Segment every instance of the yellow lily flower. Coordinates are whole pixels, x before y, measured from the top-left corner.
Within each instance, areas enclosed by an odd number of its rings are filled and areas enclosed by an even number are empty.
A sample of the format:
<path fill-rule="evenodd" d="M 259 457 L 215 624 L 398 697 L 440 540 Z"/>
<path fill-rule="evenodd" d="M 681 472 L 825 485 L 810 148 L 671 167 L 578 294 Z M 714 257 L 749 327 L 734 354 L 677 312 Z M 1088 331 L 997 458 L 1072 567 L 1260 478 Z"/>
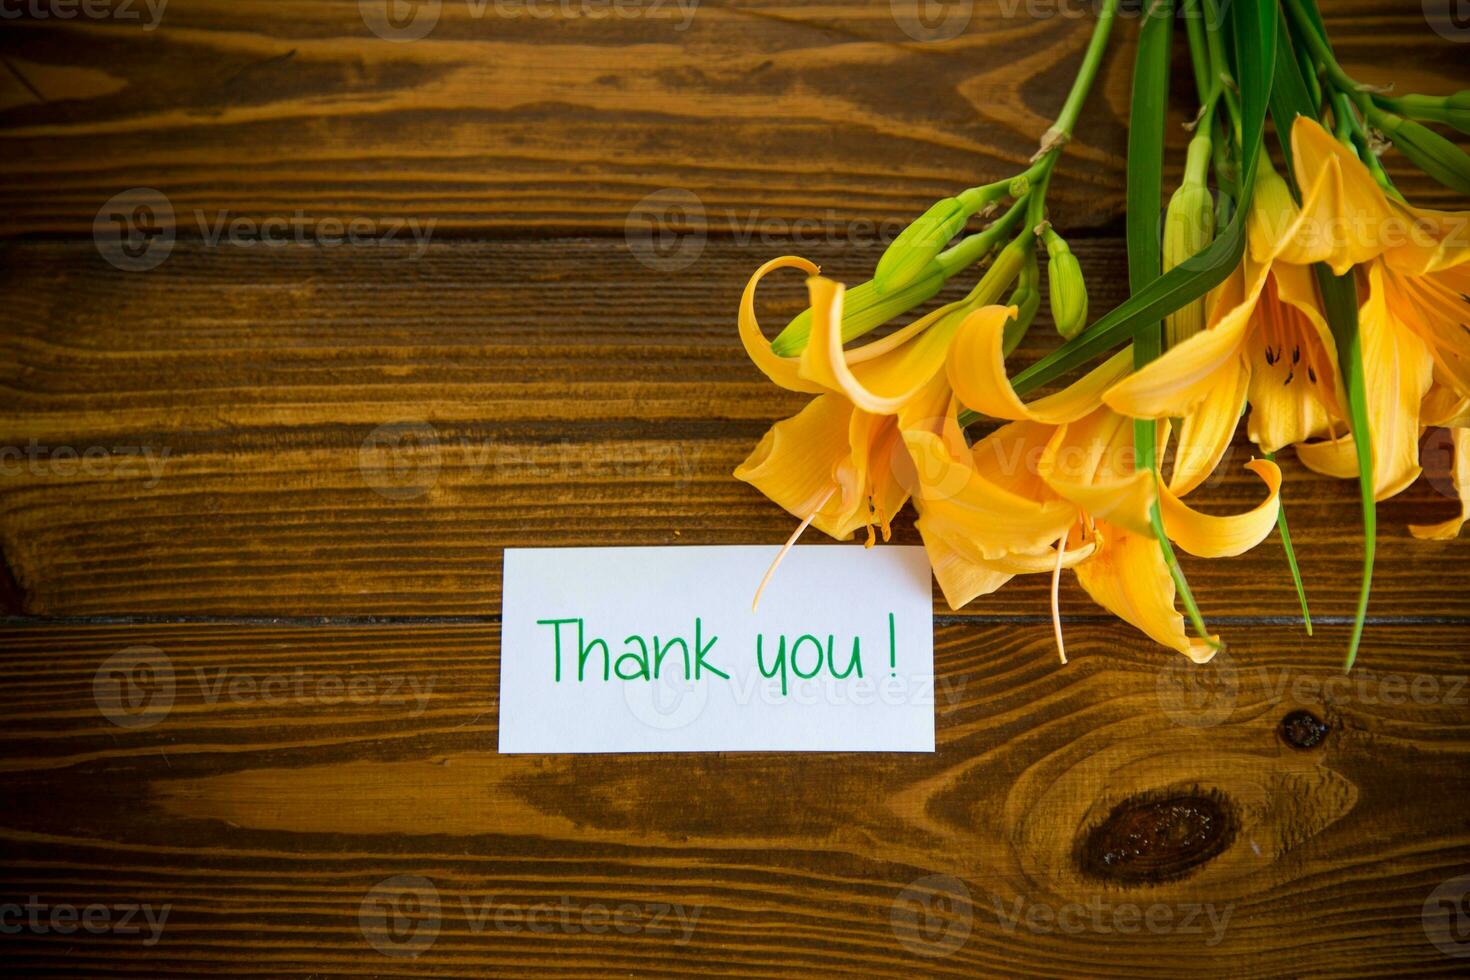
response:
<path fill-rule="evenodd" d="M 942 378 L 946 348 L 972 297 L 943 306 L 884 338 L 845 351 L 840 333 L 844 286 L 819 276 L 817 265 L 794 255 L 768 261 L 753 274 L 742 297 L 738 326 L 744 347 L 756 366 L 780 387 L 818 395 L 800 414 L 774 425 L 734 474 L 795 516 L 839 540 L 849 539 L 858 528 L 867 527 L 871 546 L 875 524 L 888 540 L 891 520 L 910 494 L 900 469 L 908 464 L 899 429 L 899 415 L 937 378 Z M 755 291 L 762 277 L 777 269 L 795 267 L 806 272 L 813 316 L 809 341 L 799 357 L 775 355 L 753 312 Z"/>
<path fill-rule="evenodd" d="M 1304 173 L 1331 172 L 1333 194 L 1318 195 L 1309 220 L 1343 229 L 1327 249 L 1300 249 L 1301 237 L 1282 249 L 1295 260 L 1326 260 L 1340 275 L 1356 263 L 1364 299 L 1359 312 L 1368 414 L 1373 443 L 1375 495 L 1382 500 L 1404 490 L 1420 474 L 1418 442 L 1423 426 L 1430 423 L 1421 410 L 1437 377 L 1458 398 L 1470 397 L 1470 340 L 1465 326 L 1470 317 L 1470 214 L 1422 210 L 1387 197 L 1358 158 L 1316 122 L 1300 117 L 1293 128 L 1292 141 L 1298 169 Z M 1298 457 L 1313 470 L 1347 478 L 1357 476 L 1353 438 L 1349 435 L 1298 446 Z M 1333 201 L 1344 210 L 1331 215 L 1323 202 Z"/>
<path fill-rule="evenodd" d="M 1056 578 L 1068 564 L 1094 601 L 1158 641 L 1201 663 L 1211 659 L 1219 640 L 1190 639 L 1175 605 L 1175 585 L 1153 531 L 1151 512 L 1157 502 L 1166 535 L 1184 551 L 1204 558 L 1239 555 L 1261 541 L 1276 524 L 1280 473 L 1273 462 L 1253 459 L 1247 466 L 1267 483 L 1268 499 L 1247 513 L 1224 517 L 1195 512 L 1152 471 L 1136 469 L 1132 420 L 1103 405 L 1102 397 L 1131 367 L 1131 348 L 1122 351 L 1065 390 L 1025 405 L 1011 387 L 1004 368 L 1003 335 L 1007 310 L 984 309 L 968 316 L 952 344 L 947 370 L 957 398 L 971 409 L 1012 422 L 976 443 L 971 453 L 975 474 L 1016 496 L 1065 506 L 1069 514 L 1059 533 L 1055 524 L 1038 529 L 1022 556 L 1053 555 L 1053 613 L 1057 615 Z M 988 527 L 961 527 L 945 541 L 963 557 L 961 539 L 967 532 L 982 555 Z M 917 437 L 904 433 L 912 452 Z"/>
<path fill-rule="evenodd" d="M 1102 398 L 1111 409 L 1138 419 L 1183 419 L 1170 484 L 1171 491 L 1182 496 L 1200 484 L 1214 469 L 1230 443 L 1243 407 L 1249 403 L 1248 436 L 1266 453 L 1318 437 L 1336 438 L 1343 428 L 1343 398 L 1334 340 L 1320 310 L 1311 269 L 1282 260 L 1282 255 L 1302 240 L 1301 228 L 1339 181 L 1335 163 L 1324 165 L 1301 210 L 1295 206 L 1283 179 L 1267 166 L 1261 173 L 1248 222 L 1249 246 L 1238 270 L 1210 295 L 1208 326 L 1106 391 Z"/>

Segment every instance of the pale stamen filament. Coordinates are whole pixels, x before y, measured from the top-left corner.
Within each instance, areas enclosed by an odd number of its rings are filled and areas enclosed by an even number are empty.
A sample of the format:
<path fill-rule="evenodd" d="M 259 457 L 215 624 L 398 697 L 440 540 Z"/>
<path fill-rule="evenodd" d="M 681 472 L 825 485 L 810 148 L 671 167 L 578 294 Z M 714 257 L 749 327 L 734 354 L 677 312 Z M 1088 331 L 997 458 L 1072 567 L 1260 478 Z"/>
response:
<path fill-rule="evenodd" d="M 802 534 L 837 490 L 835 484 L 822 498 L 816 505 L 811 512 L 792 533 L 780 550 L 763 577 L 754 595 L 752 605 L 752 612 L 756 611 L 763 592 L 769 583 L 777 568 Z"/>
<path fill-rule="evenodd" d="M 1052 619 L 1055 638 L 1060 659 L 1063 665 L 1068 664 L 1063 636 L 1060 614 L 1059 595 L 1060 578 L 1070 534 L 1070 526 L 1064 533 L 1057 547 L 1057 558 L 1053 571 L 1050 594 Z"/>

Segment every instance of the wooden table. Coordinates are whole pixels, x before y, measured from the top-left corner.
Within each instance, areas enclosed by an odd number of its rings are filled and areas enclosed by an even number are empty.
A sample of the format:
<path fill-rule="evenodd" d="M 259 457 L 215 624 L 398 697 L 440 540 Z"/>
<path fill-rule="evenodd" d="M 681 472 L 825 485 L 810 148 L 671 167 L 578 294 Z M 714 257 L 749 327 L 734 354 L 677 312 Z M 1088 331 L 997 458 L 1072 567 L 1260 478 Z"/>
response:
<path fill-rule="evenodd" d="M 1102 613 L 1068 582 L 1062 594 L 1073 663 L 1055 663 L 1043 581 L 1020 582 L 956 614 L 936 605 L 937 753 L 932 755 L 499 756 L 496 752 L 501 550 L 508 545 L 778 543 L 793 522 L 729 475 L 767 426 L 802 402 L 765 384 L 735 343 L 734 306 L 748 272 L 766 256 L 800 250 L 851 282 L 872 266 L 884 233 L 954 187 L 1014 171 L 1055 109 L 1090 29 L 1077 7 L 979 0 L 966 30 L 948 41 L 912 40 L 884 2 L 704 2 L 689 21 L 671 0 L 619 6 L 443 0 L 384 21 L 369 0 L 172 0 L 152 30 L 144 4 L 66 19 L 64 3 L 33 6 L 0 33 L 1 171 L 0 545 L 3 561 L 0 960 L 30 975 L 196 976 L 1187 975 L 1464 974 L 1470 778 L 1470 542 L 1414 542 L 1404 525 L 1448 516 L 1443 442 L 1425 449 L 1433 477 L 1385 506 L 1371 624 L 1353 677 L 1338 673 L 1360 561 L 1354 488 L 1285 463 L 1287 504 L 1318 629 L 1306 636 L 1276 540 L 1237 560 L 1185 563 L 1209 620 L 1231 644 L 1214 668 L 1199 672 Z M 1133 27 L 1127 23 L 1055 185 L 1053 216 L 1084 260 L 1098 311 L 1122 298 L 1122 128 Z M 1439 93 L 1465 87 L 1468 46 L 1428 31 L 1417 2 L 1324 1 L 1343 58 L 1358 78 Z M 106 249 L 109 198 L 139 188 L 156 190 L 175 219 L 126 262 Z M 1242 442 L 1206 498 L 1228 508 L 1255 498 Z M 1421 203 L 1459 204 L 1389 158 L 1404 189 Z M 772 319 L 800 308 L 795 277 L 769 288 Z M 415 30 L 437 13 L 431 32 L 412 44 L 374 35 Z M 669 217 L 655 242 L 639 235 L 653 211 Z"/>

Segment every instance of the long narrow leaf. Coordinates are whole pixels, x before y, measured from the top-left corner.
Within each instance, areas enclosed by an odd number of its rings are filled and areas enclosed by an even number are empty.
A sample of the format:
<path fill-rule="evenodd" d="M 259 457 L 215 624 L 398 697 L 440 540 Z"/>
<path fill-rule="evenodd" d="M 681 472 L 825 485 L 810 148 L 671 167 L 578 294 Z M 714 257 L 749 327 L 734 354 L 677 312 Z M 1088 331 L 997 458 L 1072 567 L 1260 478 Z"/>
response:
<path fill-rule="evenodd" d="M 1174 16 L 1171 0 L 1154 0 L 1146 8 L 1135 59 L 1129 124 L 1126 226 L 1130 291 L 1142 291 L 1159 278 L 1162 264 L 1160 234 L 1162 207 L 1162 168 Z M 1164 529 L 1157 500 L 1150 511 L 1154 534 L 1169 573 L 1198 633 L 1205 638 L 1209 635 Z M 1153 472 L 1157 462 L 1157 423 L 1152 420 L 1134 420 L 1135 467 Z M 1134 363 L 1139 368 L 1160 355 L 1162 322 L 1155 320 L 1138 324 L 1134 332 Z"/>
<path fill-rule="evenodd" d="M 1358 317 L 1357 287 L 1352 272 L 1338 277 L 1326 265 L 1318 264 L 1314 268 L 1326 318 L 1334 338 L 1347 396 L 1349 420 L 1353 435 L 1358 465 L 1363 527 L 1363 566 L 1358 601 L 1344 669 L 1350 670 L 1355 661 L 1364 627 L 1371 588 L 1376 548 L 1376 510 L 1371 432 L 1368 423 L 1364 372 Z M 1288 55 L 1278 58 L 1276 79 L 1272 94 L 1272 111 L 1280 141 L 1290 163 L 1290 132 L 1296 115 L 1316 115 L 1295 57 Z M 1288 34 L 1282 38 L 1283 47 L 1291 43 Z"/>

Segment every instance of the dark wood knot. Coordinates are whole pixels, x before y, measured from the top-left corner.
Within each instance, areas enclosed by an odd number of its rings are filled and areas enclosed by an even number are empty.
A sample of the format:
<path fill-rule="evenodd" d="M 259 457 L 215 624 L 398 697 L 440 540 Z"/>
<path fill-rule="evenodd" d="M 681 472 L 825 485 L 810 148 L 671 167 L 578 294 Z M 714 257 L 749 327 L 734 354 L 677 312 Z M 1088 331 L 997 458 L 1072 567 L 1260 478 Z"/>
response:
<path fill-rule="evenodd" d="M 1105 880 L 1129 883 L 1156 883 L 1181 879 L 1227 849 L 1235 837 L 1236 820 L 1225 798 L 1196 793 L 1136 797 L 1123 801 L 1100 823 L 1082 838 L 1077 859 L 1083 872 Z"/>
<path fill-rule="evenodd" d="M 1324 741 L 1330 729 L 1326 722 L 1310 711 L 1302 709 L 1292 711 L 1285 716 L 1279 726 L 1279 732 L 1282 739 L 1287 745 L 1295 749 L 1304 750 L 1315 748 Z"/>

